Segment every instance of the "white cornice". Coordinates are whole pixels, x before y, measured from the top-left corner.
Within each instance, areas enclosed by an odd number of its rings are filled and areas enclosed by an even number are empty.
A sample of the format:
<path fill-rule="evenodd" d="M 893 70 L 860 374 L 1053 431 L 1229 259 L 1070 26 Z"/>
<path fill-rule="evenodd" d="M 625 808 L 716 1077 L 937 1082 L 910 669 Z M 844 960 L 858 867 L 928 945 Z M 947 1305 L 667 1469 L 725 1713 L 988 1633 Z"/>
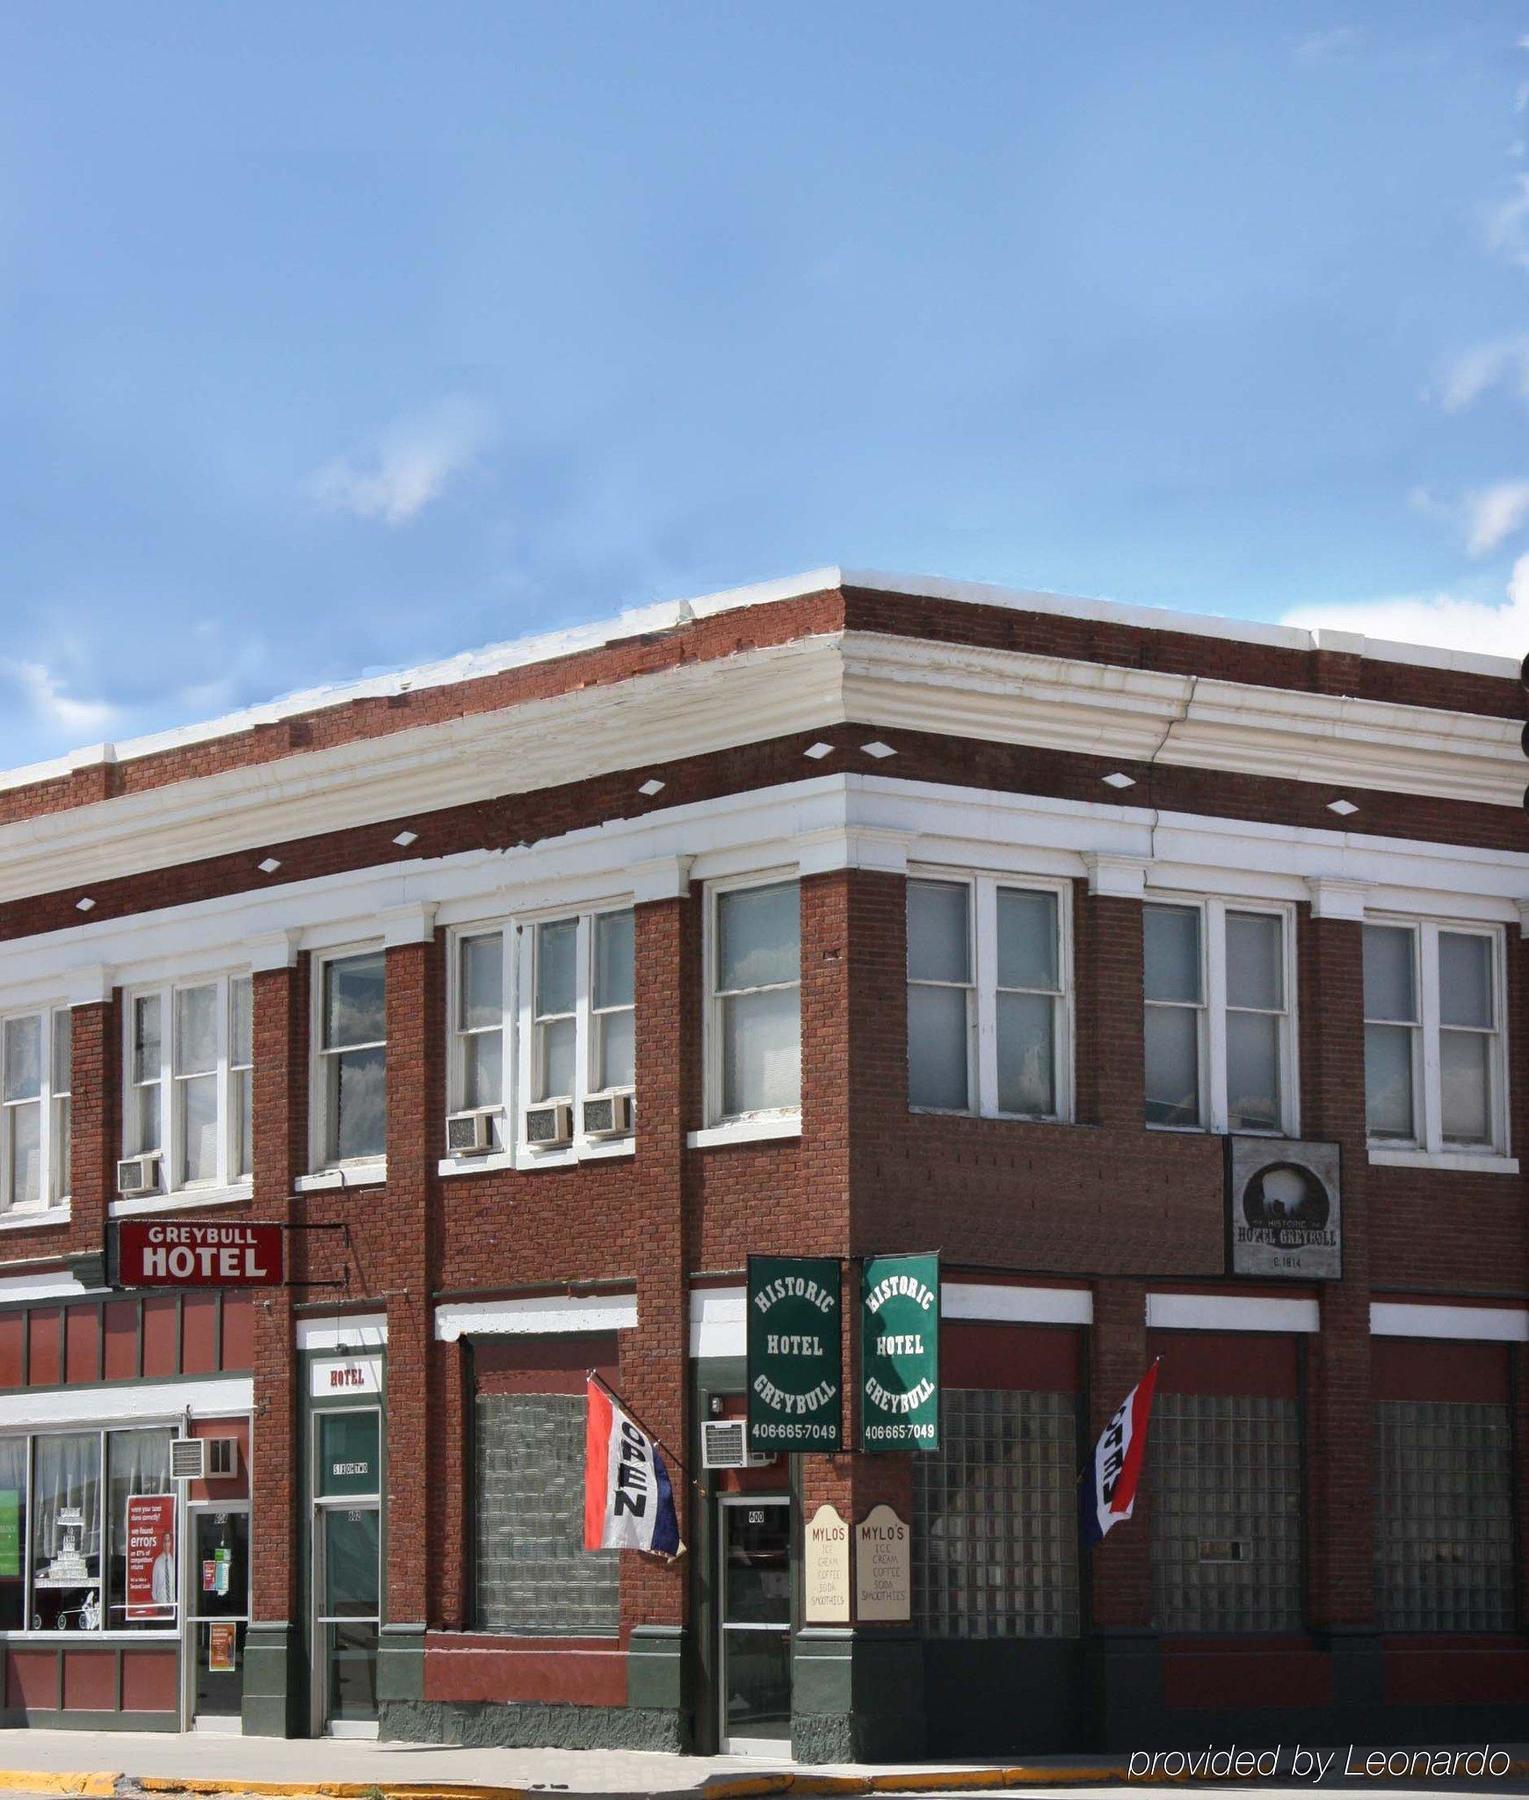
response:
<path fill-rule="evenodd" d="M 1124 761 L 1146 761 L 1518 807 L 1524 781 L 1515 721 L 1175 676 L 1145 670 L 865 633 L 817 636 L 294 756 L 0 826 L 0 901 L 519 792 L 645 766 L 844 722 L 1044 747 Z"/>

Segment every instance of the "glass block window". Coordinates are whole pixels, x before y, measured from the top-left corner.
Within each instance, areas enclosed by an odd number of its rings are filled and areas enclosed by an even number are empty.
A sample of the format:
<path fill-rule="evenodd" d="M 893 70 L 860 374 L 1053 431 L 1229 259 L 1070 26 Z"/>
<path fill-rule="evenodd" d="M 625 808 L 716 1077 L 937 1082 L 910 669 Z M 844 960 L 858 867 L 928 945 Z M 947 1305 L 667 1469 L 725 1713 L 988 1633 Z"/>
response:
<path fill-rule="evenodd" d="M 485 1630 L 610 1635 L 618 1628 L 618 1551 L 590 1553 L 582 1549 L 585 1403 L 582 1395 L 478 1395 L 476 1403 L 476 1582 L 478 1623 Z"/>
<path fill-rule="evenodd" d="M 949 1388 L 944 1394 L 941 1451 L 915 1459 L 914 1620 L 927 1635 L 962 1638 L 1076 1636 L 1080 1627 L 1078 1602 L 1075 1403 L 1072 1394 Z"/>
<path fill-rule="evenodd" d="M 1301 1476 L 1302 1457 L 1300 1411 L 1295 1399 L 1159 1394 L 1153 1411 L 1148 1466 L 1154 1537 L 1154 1606 L 1158 1628 L 1171 1631 L 1250 1632 L 1298 1629 L 1302 1622 Z"/>
<path fill-rule="evenodd" d="M 1507 1406 L 1499 1403 L 1433 1402 L 1377 1402 L 1375 1409 L 1375 1588 L 1378 1621 L 1383 1629 L 1400 1631 L 1507 1630 L 1515 1628 L 1510 1471 L 1511 1435 Z"/>

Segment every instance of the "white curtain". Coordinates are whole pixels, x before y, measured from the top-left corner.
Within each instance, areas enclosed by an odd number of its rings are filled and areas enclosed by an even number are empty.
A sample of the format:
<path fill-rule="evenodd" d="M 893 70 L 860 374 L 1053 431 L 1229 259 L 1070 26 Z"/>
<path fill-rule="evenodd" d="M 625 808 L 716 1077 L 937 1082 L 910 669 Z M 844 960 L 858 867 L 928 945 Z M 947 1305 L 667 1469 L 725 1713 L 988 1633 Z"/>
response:
<path fill-rule="evenodd" d="M 34 1526 L 34 1569 L 42 1570 L 62 1546 L 63 1532 L 57 1521 L 60 1511 L 77 1508 L 84 1518 L 78 1537 L 80 1552 L 89 1561 L 100 1556 L 100 1440 L 98 1432 L 43 1436 L 35 1439 Z"/>

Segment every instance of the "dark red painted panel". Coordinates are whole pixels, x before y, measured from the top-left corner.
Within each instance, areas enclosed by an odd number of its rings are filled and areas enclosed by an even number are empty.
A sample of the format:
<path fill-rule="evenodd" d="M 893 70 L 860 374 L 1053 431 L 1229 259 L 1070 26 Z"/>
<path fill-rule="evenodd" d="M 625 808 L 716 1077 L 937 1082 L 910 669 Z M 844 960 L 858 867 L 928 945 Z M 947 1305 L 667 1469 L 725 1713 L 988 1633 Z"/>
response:
<path fill-rule="evenodd" d="M 619 1390 L 618 1335 L 611 1332 L 493 1340 L 473 1345 L 473 1365 L 479 1389 L 486 1393 L 529 1393 L 584 1394 L 586 1371 L 593 1369 Z"/>
<path fill-rule="evenodd" d="M 1297 1336 L 1271 1333 L 1227 1333 L 1204 1331 L 1155 1331 L 1148 1334 L 1149 1355 L 1162 1357 L 1158 1389 L 1162 1393 L 1299 1398 L 1299 1359 Z"/>
<path fill-rule="evenodd" d="M 192 1422 L 191 1435 L 197 1438 L 236 1438 L 239 1447 L 237 1472 L 233 1477 L 212 1479 L 188 1484 L 188 1500 L 230 1501 L 248 1498 L 250 1461 L 249 1450 L 250 1429 L 248 1417 L 226 1419 L 203 1419 Z"/>
<path fill-rule="evenodd" d="M 1529 1651 L 1512 1641 L 1455 1646 L 1446 1636 L 1428 1642 L 1402 1646 L 1383 1644 L 1384 1696 L 1387 1705 L 1429 1705 L 1459 1703 L 1521 1705 L 1529 1687 Z"/>
<path fill-rule="evenodd" d="M 1325 1707 L 1332 1704 L 1331 1656 L 1298 1643 L 1285 1647 L 1263 1644 L 1251 1649 L 1230 1640 L 1211 1645 L 1198 1642 L 1192 1649 L 1165 1642 L 1162 1655 L 1164 1705 L 1175 1708 Z"/>
<path fill-rule="evenodd" d="M 145 1650 L 126 1648 L 122 1657 L 122 1711 L 173 1712 L 178 1710 L 178 1673 L 177 1652 L 172 1648 Z"/>
<path fill-rule="evenodd" d="M 138 1305 L 134 1300 L 108 1302 L 104 1309 L 104 1336 L 105 1378 L 109 1380 L 135 1379 L 138 1374 Z"/>
<path fill-rule="evenodd" d="M 186 1294 L 183 1303 L 182 1332 L 182 1374 L 214 1374 L 218 1367 L 216 1335 L 217 1296 L 211 1293 Z"/>
<path fill-rule="evenodd" d="M 614 1645 L 594 1647 L 541 1640 L 484 1639 L 445 1646 L 426 1643 L 424 1689 L 426 1701 L 508 1703 L 534 1702 L 608 1706 L 625 1706 L 627 1686 L 627 1653 Z"/>
<path fill-rule="evenodd" d="M 60 1327 L 61 1309 L 54 1307 L 29 1309 L 27 1317 L 30 1343 L 29 1384 L 33 1386 L 58 1385 L 62 1379 L 60 1344 Z"/>
<path fill-rule="evenodd" d="M 1073 1327 L 944 1321 L 941 1328 L 941 1380 L 946 1387 L 1057 1392 L 1078 1392 L 1081 1383 L 1082 1333 Z"/>
<path fill-rule="evenodd" d="M 143 1299 L 143 1374 L 145 1378 L 161 1378 L 177 1374 L 178 1340 L 177 1317 L 177 1300 L 173 1297 L 162 1296 Z"/>
<path fill-rule="evenodd" d="M 1506 1344 L 1383 1339 L 1371 1340 L 1372 1392 L 1378 1400 L 1505 1402 L 1509 1399 L 1509 1356 Z"/>
<path fill-rule="evenodd" d="M 68 1646 L 64 1649 L 63 1702 L 65 1711 L 116 1711 L 116 1656 L 111 1650 L 78 1650 Z"/>
<path fill-rule="evenodd" d="M 224 1297 L 222 1337 L 222 1367 L 224 1371 L 244 1372 L 253 1368 L 253 1301 L 250 1296 L 226 1293 Z"/>
<path fill-rule="evenodd" d="M 99 1316 L 97 1308 L 92 1305 L 66 1307 L 66 1379 L 71 1383 L 88 1383 L 99 1380 Z"/>
<path fill-rule="evenodd" d="M 57 1709 L 59 1703 L 59 1654 L 54 1648 L 39 1648 L 34 1650 L 12 1649 L 7 1652 L 7 1705 L 32 1711 Z"/>
<path fill-rule="evenodd" d="M 0 1314 L 0 1389 L 20 1388 L 23 1378 L 25 1331 L 25 1312 L 18 1311 Z"/>

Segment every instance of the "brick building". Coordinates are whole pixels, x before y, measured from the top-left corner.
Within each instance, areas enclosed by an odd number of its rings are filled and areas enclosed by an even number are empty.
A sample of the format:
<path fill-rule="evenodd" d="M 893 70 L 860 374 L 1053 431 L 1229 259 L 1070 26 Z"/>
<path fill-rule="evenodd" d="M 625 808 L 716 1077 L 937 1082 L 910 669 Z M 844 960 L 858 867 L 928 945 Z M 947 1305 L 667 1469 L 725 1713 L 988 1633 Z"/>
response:
<path fill-rule="evenodd" d="M 0 1715 L 12 1722 L 670 1747 L 791 1740 L 801 1756 L 952 1754 L 1176 1742 L 1523 1737 L 1529 1676 L 1529 1232 L 1515 1151 L 1525 1136 L 1523 701 L 1512 663 L 1350 638 L 836 571 L 619 619 L 11 774 L 0 781 Z M 750 1252 L 841 1256 L 942 1252 L 943 1442 L 934 1454 L 801 1456 L 737 1470 L 702 1469 L 701 1422 L 736 1415 L 744 1392 L 743 1268 Z M 675 1567 L 578 1549 L 584 1372 L 593 1366 L 677 1449 L 686 1557 Z M 1342 1273 L 1331 1279 L 1229 1273 L 1228 1137 L 1339 1146 Z M 148 1293 L 114 1285 L 113 1223 L 135 1217 L 288 1223 L 293 1287 Z M 884 1502 L 909 1524 L 911 1618 L 818 1625 L 802 1616 L 802 1522 L 826 1502 L 853 1523 Z M 1155 1355 L 1163 1360 L 1146 1480 L 1134 1521 L 1080 1554 L 1074 1480 L 1096 1432 Z M 176 1591 L 145 1617 L 127 1574 L 130 1501 L 174 1495 Z M 220 1445 L 202 1481 L 171 1476 L 172 1444 L 189 1435 Z"/>

